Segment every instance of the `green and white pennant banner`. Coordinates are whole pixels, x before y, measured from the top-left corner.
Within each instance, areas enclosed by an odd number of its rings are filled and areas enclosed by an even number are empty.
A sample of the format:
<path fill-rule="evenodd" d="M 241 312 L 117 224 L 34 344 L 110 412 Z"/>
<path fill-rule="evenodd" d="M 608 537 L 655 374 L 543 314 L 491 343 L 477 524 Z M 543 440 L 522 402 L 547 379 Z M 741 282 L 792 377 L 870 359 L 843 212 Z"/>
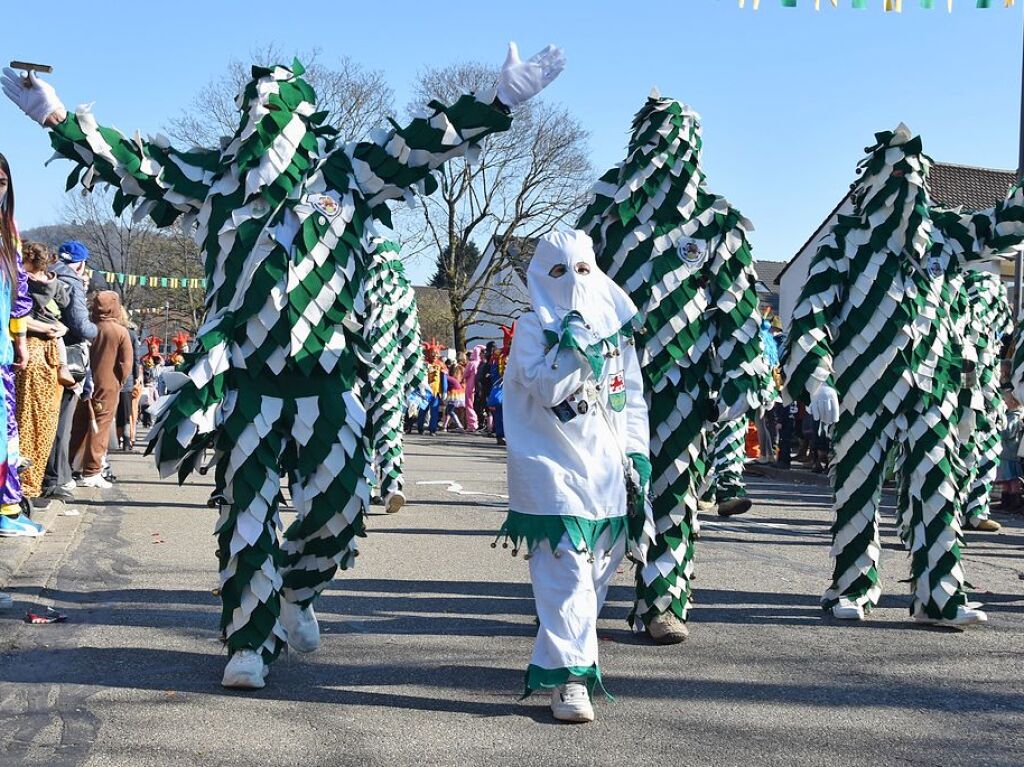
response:
<path fill-rule="evenodd" d="M 881 0 L 885 12 L 901 13 L 903 9 L 903 0 Z M 975 0 L 976 8 L 983 9 L 992 7 L 998 4 L 999 0 Z M 863 10 L 868 8 L 868 0 L 851 0 L 851 8 L 857 10 Z M 935 7 L 935 0 L 919 0 L 920 7 L 929 10 Z M 780 0 L 781 7 L 795 8 L 798 4 L 798 0 Z M 1014 0 L 1002 0 L 1003 6 L 1008 8 L 1014 6 Z M 751 5 L 756 12 L 760 6 L 760 0 L 752 0 Z M 820 10 L 822 0 L 813 0 L 815 11 Z M 953 8 L 953 0 L 946 0 L 947 10 L 951 13 Z M 839 8 L 839 0 L 830 0 L 832 7 Z M 747 0 L 738 0 L 739 7 L 744 9 Z"/>
<path fill-rule="evenodd" d="M 103 274 L 108 284 L 112 284 L 168 289 L 206 289 L 208 281 L 204 278 L 176 277 L 140 275 L 109 271 L 104 271 Z"/>

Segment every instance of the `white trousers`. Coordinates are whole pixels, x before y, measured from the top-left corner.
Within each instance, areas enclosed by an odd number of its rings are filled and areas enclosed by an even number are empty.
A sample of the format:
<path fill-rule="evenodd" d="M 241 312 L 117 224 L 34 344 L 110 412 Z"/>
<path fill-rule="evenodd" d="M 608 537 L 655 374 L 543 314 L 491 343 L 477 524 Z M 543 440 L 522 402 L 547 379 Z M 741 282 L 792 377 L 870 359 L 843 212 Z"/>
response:
<path fill-rule="evenodd" d="M 529 566 L 537 614 L 540 623 L 530 665 L 549 671 L 595 666 L 598 661 L 597 620 L 606 598 L 610 582 L 625 554 L 625 536 L 620 536 L 609 548 L 606 534 L 598 542 L 593 553 L 576 551 L 568 536 L 564 535 L 553 552 L 546 540 L 531 553 Z"/>

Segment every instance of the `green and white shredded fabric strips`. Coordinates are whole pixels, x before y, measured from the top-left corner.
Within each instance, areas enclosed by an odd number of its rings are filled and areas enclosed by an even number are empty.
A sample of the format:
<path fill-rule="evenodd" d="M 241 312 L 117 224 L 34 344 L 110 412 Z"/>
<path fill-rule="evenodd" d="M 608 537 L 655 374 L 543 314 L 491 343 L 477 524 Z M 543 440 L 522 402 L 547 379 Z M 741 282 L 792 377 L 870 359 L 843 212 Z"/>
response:
<path fill-rule="evenodd" d="M 415 311 L 414 294 L 404 272 L 403 264 L 397 259 L 398 245 L 385 240 L 378 245 L 365 282 L 365 302 L 368 312 L 363 325 L 369 352 L 365 401 L 367 409 L 367 437 L 371 455 L 381 475 L 381 491 L 384 496 L 393 489 L 401 489 L 405 403 L 411 381 L 416 375 L 415 365 L 409 366 L 410 359 L 419 360 L 419 331 Z"/>
<path fill-rule="evenodd" d="M 50 132 L 57 155 L 76 163 L 68 182 L 89 189 L 99 180 L 115 187 L 115 210 L 134 204 L 137 216 L 149 215 L 158 226 L 167 226 L 183 215 L 195 221 L 208 284 L 206 318 L 193 359 L 164 406 L 153 441 L 162 473 L 189 472 L 197 454 L 230 410 L 231 372 L 244 371 L 246 376 L 337 376 L 353 388 L 363 340 L 358 303 L 370 258 L 375 220 L 390 221 L 385 201 L 430 192 L 437 186 L 432 173 L 449 159 L 478 152 L 486 135 L 509 128 L 511 118 L 501 109 L 467 94 L 450 106 L 433 101 L 421 118 L 378 132 L 373 140 L 348 144 L 337 141 L 297 63 L 291 66 L 254 67 L 253 78 L 238 98 L 239 127 L 220 149 L 177 150 L 165 137 L 128 137 L 98 124 L 85 107 Z M 405 375 L 411 382 L 421 375 L 409 349 L 418 335 L 411 291 L 401 307 L 397 345 L 406 351 Z"/>
<path fill-rule="evenodd" d="M 768 373 L 761 352 L 753 259 L 747 239 L 750 224 L 723 198 L 708 193 L 699 164 L 701 141 L 699 115 L 678 101 L 652 96 L 635 118 L 627 160 L 600 178 L 578 225 L 593 237 L 600 266 L 629 293 L 646 318 L 642 331 L 643 363 L 649 389 L 678 384 L 682 368 L 693 372 L 714 367 L 723 380 L 722 397 L 743 398 L 756 410 Z"/>
<path fill-rule="evenodd" d="M 670 610 L 685 620 L 689 604 L 696 526 L 696 494 L 703 484 L 708 462 L 707 432 L 713 409 L 727 410 L 742 404 L 751 411 L 764 407 L 770 372 L 763 354 L 753 258 L 747 237 L 752 226 L 723 198 L 708 192 L 699 162 L 702 143 L 699 115 L 682 103 L 653 93 L 634 119 L 626 159 L 599 179 L 577 226 L 593 238 L 599 266 L 631 296 L 644 319 L 636 337 L 650 410 L 653 507 L 659 534 L 638 574 L 637 601 L 632 620 L 638 628 L 653 615 Z"/>

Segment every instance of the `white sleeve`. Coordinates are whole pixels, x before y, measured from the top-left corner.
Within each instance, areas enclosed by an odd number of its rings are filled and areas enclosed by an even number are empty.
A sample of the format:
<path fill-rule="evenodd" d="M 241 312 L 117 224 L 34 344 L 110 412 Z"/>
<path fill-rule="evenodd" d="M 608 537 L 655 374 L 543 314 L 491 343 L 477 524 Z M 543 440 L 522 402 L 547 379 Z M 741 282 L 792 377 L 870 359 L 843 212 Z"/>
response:
<path fill-rule="evenodd" d="M 623 347 L 623 368 L 626 384 L 626 453 L 638 453 L 649 457 L 649 443 L 650 439 L 647 403 L 644 396 L 642 374 L 634 343 L 630 342 Z"/>
<path fill-rule="evenodd" d="M 549 351 L 543 330 L 535 314 L 531 313 L 522 317 L 518 322 L 504 376 L 505 382 L 514 382 L 525 389 L 544 406 L 555 407 L 581 388 L 589 372 L 589 365 L 581 355 L 571 350 L 558 350 L 557 342 Z"/>

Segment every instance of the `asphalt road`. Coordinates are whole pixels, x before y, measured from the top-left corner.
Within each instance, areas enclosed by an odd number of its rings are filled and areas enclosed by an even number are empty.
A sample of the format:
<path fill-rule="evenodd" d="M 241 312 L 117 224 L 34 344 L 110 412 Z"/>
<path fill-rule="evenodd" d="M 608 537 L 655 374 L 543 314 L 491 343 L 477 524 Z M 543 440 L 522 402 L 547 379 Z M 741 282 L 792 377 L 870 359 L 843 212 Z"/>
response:
<path fill-rule="evenodd" d="M 827 580 L 828 490 L 777 479 L 752 479 L 750 488 L 758 503 L 749 515 L 728 520 L 706 517 L 698 552 L 697 606 L 691 615 L 691 639 L 681 647 L 657 648 L 633 638 L 624 626 L 632 591 L 627 573 L 618 574 L 600 628 L 603 672 L 615 702 L 599 699 L 594 725 L 554 725 L 542 694 L 518 701 L 534 630 L 526 563 L 490 546 L 504 510 L 504 454 L 492 442 L 477 437 L 412 437 L 408 446 L 409 506 L 392 517 L 375 508 L 356 568 L 341 575 L 318 604 L 325 641 L 316 655 L 284 657 L 273 666 L 266 689 L 252 694 L 223 690 L 218 683 L 226 657 L 219 640 L 212 511 L 204 507 L 208 484 L 161 482 L 146 457 L 115 456 L 121 483 L 74 506 L 80 516 L 56 516 L 53 532 L 41 541 L 9 585 L 18 606 L 0 619 L 0 764 L 107 767 L 162 765 L 551 765 L 590 764 L 735 765 L 1024 765 L 1024 525 L 1009 518 L 1003 535 L 970 537 L 966 571 L 989 609 L 990 625 L 963 633 L 917 627 L 907 619 L 907 558 L 886 524 L 883 603 L 863 625 L 836 625 L 822 616 L 817 599 Z M 31 604 L 52 606 L 70 616 L 65 624 L 30 626 L 19 620 Z"/>

